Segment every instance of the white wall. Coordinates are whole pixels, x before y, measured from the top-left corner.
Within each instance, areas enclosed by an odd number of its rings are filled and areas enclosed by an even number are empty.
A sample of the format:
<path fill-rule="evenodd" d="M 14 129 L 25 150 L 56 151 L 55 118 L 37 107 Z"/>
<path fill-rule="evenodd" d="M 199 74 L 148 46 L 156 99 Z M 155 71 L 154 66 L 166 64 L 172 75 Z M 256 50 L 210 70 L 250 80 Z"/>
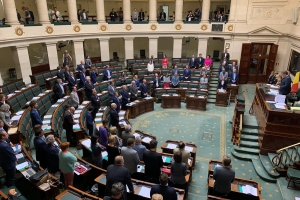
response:
<path fill-rule="evenodd" d="M 113 52 L 117 52 L 118 53 L 119 61 L 124 61 L 125 59 L 125 45 L 124 38 L 111 38 L 109 41 L 109 45 L 110 57 L 112 60 L 113 56 Z M 105 49 L 102 50 L 105 51 Z"/>
<path fill-rule="evenodd" d="M 173 57 L 173 38 L 169 37 L 162 37 L 158 38 L 158 52 L 163 52 L 163 54 L 167 56 L 169 59 Z M 154 55 L 154 57 L 157 57 L 157 55 Z"/>
<path fill-rule="evenodd" d="M 135 38 L 133 42 L 134 44 L 134 54 L 137 54 L 138 59 L 140 56 L 140 50 L 145 50 L 145 54 L 147 58 L 149 54 L 149 39 L 145 37 L 140 37 L 142 38 L 137 37 L 139 38 Z"/>
<path fill-rule="evenodd" d="M 223 54 L 224 48 L 224 42 L 223 38 L 222 40 L 213 40 L 213 38 L 209 38 L 208 40 L 207 55 L 210 55 L 213 59 L 213 52 L 214 50 L 218 50 L 219 52 L 219 57 L 220 59 L 222 52 Z"/>
<path fill-rule="evenodd" d="M 182 54 L 185 53 L 186 55 L 186 57 L 191 57 L 194 53 L 195 57 L 197 57 L 198 47 L 198 39 L 196 40 L 193 39 L 196 37 L 189 37 L 190 41 L 187 45 L 186 42 L 186 40 L 189 38 L 183 38 L 182 41 Z"/>

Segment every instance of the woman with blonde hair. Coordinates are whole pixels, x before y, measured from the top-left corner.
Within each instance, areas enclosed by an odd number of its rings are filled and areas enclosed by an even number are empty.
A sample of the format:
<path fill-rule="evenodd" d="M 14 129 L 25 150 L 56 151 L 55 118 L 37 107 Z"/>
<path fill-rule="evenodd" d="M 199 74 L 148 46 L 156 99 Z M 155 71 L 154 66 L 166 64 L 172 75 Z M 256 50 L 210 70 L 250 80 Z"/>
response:
<path fill-rule="evenodd" d="M 4 127 L 3 127 L 6 132 L 8 132 L 8 129 L 13 126 L 9 123 L 11 122 L 10 115 L 10 110 L 9 112 L 10 106 L 7 104 L 3 104 L 2 106 L 1 104 L 0 111 L 0 118 L 4 123 Z"/>
<path fill-rule="evenodd" d="M 117 133 L 118 131 L 116 126 L 112 126 L 112 128 L 111 126 L 109 130 L 110 136 L 114 136 L 115 138 L 114 145 L 118 147 L 123 146 L 121 145 L 120 144 L 120 140 L 117 135 Z"/>
<path fill-rule="evenodd" d="M 280 85 L 282 80 L 282 76 L 280 75 L 276 75 L 276 79 L 274 84 L 277 86 L 279 86 Z"/>

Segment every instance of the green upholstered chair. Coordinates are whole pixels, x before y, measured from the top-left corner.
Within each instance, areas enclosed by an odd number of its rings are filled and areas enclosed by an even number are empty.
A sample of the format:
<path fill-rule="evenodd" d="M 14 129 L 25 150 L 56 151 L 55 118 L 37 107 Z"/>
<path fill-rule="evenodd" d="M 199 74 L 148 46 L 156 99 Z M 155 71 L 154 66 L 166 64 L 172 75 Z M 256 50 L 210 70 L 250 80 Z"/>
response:
<path fill-rule="evenodd" d="M 11 93 L 12 93 L 16 91 L 17 89 L 15 85 L 16 84 L 10 84 L 6 86 L 10 94 Z"/>
<path fill-rule="evenodd" d="M 189 83 L 187 82 L 180 82 L 179 85 L 180 88 L 188 88 L 189 87 Z"/>
<path fill-rule="evenodd" d="M 27 101 L 33 100 L 31 99 L 35 96 L 34 95 L 31 90 L 28 90 L 24 92 L 24 95 Z"/>
<path fill-rule="evenodd" d="M 43 75 L 44 74 L 40 74 L 35 76 L 36 81 L 39 86 L 44 86 L 45 85 L 45 81 Z"/>
<path fill-rule="evenodd" d="M 24 84 L 23 80 L 20 80 L 14 83 L 16 88 L 19 90 L 20 89 L 24 87 L 25 87 L 25 82 Z"/>
<path fill-rule="evenodd" d="M 36 86 L 31 89 L 31 90 L 34 95 L 34 96 L 38 96 L 41 92 L 41 90 L 39 86 Z"/>

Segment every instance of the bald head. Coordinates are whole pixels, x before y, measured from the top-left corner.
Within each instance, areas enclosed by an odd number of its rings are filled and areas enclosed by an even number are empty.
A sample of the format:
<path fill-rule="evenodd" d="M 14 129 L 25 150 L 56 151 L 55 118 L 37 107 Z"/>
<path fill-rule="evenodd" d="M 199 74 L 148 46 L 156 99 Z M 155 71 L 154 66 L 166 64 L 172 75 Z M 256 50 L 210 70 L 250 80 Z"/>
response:
<path fill-rule="evenodd" d="M 124 161 L 123 156 L 116 156 L 114 162 L 115 165 L 124 165 Z"/>

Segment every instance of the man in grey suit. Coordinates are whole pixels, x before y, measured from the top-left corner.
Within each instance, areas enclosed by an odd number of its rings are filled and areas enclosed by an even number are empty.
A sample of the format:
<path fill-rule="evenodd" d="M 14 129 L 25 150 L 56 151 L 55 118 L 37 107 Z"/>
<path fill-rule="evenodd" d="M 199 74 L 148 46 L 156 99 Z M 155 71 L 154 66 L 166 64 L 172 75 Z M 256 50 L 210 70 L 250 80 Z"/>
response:
<path fill-rule="evenodd" d="M 135 139 L 135 136 L 130 133 L 131 131 L 131 127 L 130 125 L 126 125 L 125 127 L 125 131 L 122 132 L 121 137 L 123 146 L 126 146 L 127 145 L 127 141 L 130 137 L 131 138 Z"/>
<path fill-rule="evenodd" d="M 224 156 L 223 161 L 223 166 L 218 166 L 214 169 L 213 178 L 215 180 L 214 185 L 214 196 L 222 197 L 226 197 L 231 191 L 231 183 L 234 181 L 235 177 L 235 172 L 230 166 L 231 160 L 228 156 Z"/>
<path fill-rule="evenodd" d="M 136 81 L 132 81 L 132 85 L 129 87 L 130 99 L 131 102 L 135 101 L 137 98 L 138 93 L 138 89 L 135 82 Z"/>
<path fill-rule="evenodd" d="M 72 106 L 77 109 L 79 104 L 79 98 L 77 92 L 77 87 L 75 86 L 73 86 L 72 91 L 70 94 L 71 100 L 71 106 Z"/>
<path fill-rule="evenodd" d="M 108 91 L 110 100 L 114 100 L 113 99 L 115 95 L 116 90 L 114 85 L 114 81 L 111 81 L 109 86 L 108 87 Z"/>
<path fill-rule="evenodd" d="M 136 173 L 137 171 L 137 165 L 139 164 L 140 160 L 138 156 L 137 151 L 133 149 L 133 147 L 135 143 L 133 138 L 128 138 L 127 143 L 127 147 L 123 146 L 121 149 L 121 155 L 123 156 L 124 160 L 124 168 L 125 166 L 128 170 L 130 174 Z"/>

